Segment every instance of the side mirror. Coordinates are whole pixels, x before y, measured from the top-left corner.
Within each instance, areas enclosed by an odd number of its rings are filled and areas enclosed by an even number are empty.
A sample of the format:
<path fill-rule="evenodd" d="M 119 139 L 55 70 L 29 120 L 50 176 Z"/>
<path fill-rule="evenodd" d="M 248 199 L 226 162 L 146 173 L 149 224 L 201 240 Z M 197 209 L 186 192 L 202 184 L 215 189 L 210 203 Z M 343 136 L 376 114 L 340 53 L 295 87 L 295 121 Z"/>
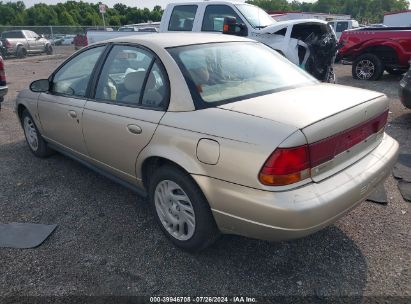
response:
<path fill-rule="evenodd" d="M 236 18 L 234 17 L 224 17 L 223 32 L 223 34 L 227 34 L 241 36 L 248 36 L 248 32 L 247 27 L 245 24 L 241 23 L 237 23 Z"/>
<path fill-rule="evenodd" d="M 33 81 L 30 85 L 30 90 L 33 92 L 46 92 L 50 90 L 50 83 L 48 79 L 41 79 L 39 80 Z"/>

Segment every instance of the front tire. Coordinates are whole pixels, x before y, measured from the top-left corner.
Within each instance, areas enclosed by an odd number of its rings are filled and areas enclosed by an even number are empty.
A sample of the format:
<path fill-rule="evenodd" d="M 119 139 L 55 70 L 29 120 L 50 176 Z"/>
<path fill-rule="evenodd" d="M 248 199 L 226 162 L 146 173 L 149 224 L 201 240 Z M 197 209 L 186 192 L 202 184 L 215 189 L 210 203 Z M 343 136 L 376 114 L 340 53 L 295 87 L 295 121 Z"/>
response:
<path fill-rule="evenodd" d="M 383 65 L 380 59 L 376 55 L 369 53 L 360 56 L 353 62 L 352 67 L 352 75 L 354 79 L 367 80 L 378 80 L 382 75 L 384 71 Z"/>
<path fill-rule="evenodd" d="M 201 190 L 188 174 L 178 168 L 167 165 L 161 167 L 154 172 L 149 181 L 149 199 L 155 218 L 164 234 L 170 239 L 172 243 L 178 247 L 187 251 L 194 252 L 200 251 L 210 245 L 217 239 L 219 232 L 212 215 L 210 207 Z"/>
<path fill-rule="evenodd" d="M 35 156 L 42 158 L 46 157 L 52 154 L 54 152 L 48 146 L 46 141 L 44 140 L 35 124 L 34 120 L 28 111 L 24 110 L 22 114 L 21 120 L 26 140 L 30 150 Z"/>

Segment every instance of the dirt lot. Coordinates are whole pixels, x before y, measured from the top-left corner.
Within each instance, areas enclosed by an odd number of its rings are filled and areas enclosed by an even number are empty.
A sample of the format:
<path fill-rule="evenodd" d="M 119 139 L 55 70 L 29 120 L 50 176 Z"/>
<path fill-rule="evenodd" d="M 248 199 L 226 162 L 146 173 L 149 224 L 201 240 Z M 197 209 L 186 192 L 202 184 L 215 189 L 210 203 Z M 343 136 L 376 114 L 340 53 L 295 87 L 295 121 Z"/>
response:
<path fill-rule="evenodd" d="M 23 60 L 7 60 L 6 65 L 10 89 L 0 115 L 0 223 L 26 222 L 58 224 L 57 230 L 39 248 L 28 250 L 0 249 L 0 296 L 23 295 L 149 295 L 157 294 L 177 296 L 186 295 L 238 295 L 261 296 L 307 295 L 314 296 L 349 296 L 357 303 L 374 297 L 393 296 L 385 300 L 396 302 L 411 296 L 410 274 L 410 204 L 403 200 L 397 188 L 397 183 L 392 176 L 385 183 L 389 201 L 387 206 L 365 202 L 334 225 L 306 238 L 288 242 L 271 243 L 232 236 L 224 236 L 212 247 L 197 255 L 187 254 L 173 247 L 163 236 L 157 227 L 146 202 L 130 191 L 102 177 L 70 159 L 58 154 L 46 159 L 35 158 L 29 151 L 24 141 L 23 133 L 13 112 L 13 105 L 17 92 L 28 87 L 32 80 L 46 78 L 72 50 L 62 48 L 53 56 L 30 57 Z M 384 75 L 383 80 L 374 82 L 352 80 L 349 66 L 336 66 L 338 83 L 381 91 L 389 96 L 391 110 L 388 132 L 401 143 L 401 153 L 411 153 L 410 141 L 411 111 L 403 108 L 397 97 L 399 76 Z"/>

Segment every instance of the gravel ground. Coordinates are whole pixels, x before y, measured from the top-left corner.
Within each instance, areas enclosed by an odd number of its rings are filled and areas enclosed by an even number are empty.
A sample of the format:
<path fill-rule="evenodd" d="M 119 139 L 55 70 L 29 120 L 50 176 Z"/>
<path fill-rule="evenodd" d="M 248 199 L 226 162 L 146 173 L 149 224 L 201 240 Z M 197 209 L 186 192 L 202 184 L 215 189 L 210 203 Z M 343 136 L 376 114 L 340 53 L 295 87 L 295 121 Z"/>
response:
<path fill-rule="evenodd" d="M 410 274 L 410 204 L 403 200 L 397 188 L 397 181 L 390 177 L 385 184 L 388 195 L 388 205 L 365 202 L 335 224 L 311 236 L 295 241 L 271 243 L 234 236 L 223 236 L 208 250 L 194 255 L 183 252 L 172 246 L 157 227 L 146 202 L 134 193 L 112 182 L 64 156 L 57 154 L 47 159 L 36 159 L 29 151 L 24 141 L 23 133 L 13 112 L 13 105 L 17 92 L 27 87 L 31 81 L 48 76 L 72 50 L 60 48 L 55 56 L 36 56 L 21 60 L 11 59 L 6 62 L 9 90 L 0 115 L 0 223 L 29 222 L 59 225 L 56 231 L 38 248 L 26 250 L 0 249 L 0 296 L 121 295 L 151 295 L 156 294 L 178 296 L 184 295 L 319 296 L 357 296 L 358 302 L 377 297 L 390 296 L 389 301 L 405 300 L 411 296 Z M 350 66 L 337 65 L 336 70 L 338 83 L 382 91 L 389 96 L 391 114 L 387 131 L 401 143 L 401 153 L 411 153 L 410 141 L 411 111 L 403 108 L 397 97 L 399 76 L 384 75 L 381 81 L 371 82 L 352 80 Z"/>

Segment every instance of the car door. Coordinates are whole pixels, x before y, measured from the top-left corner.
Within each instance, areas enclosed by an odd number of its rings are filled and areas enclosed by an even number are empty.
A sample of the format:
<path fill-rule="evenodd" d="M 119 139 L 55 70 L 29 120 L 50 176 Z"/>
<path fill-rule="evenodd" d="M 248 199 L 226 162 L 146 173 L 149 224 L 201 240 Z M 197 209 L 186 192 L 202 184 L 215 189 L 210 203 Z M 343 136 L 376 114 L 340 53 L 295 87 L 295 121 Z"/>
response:
<path fill-rule="evenodd" d="M 99 78 L 95 80 L 96 86 L 94 98 L 86 103 L 83 114 L 83 132 L 87 150 L 94 163 L 109 171 L 113 174 L 132 183 L 136 182 L 135 164 L 138 154 L 150 141 L 168 105 L 169 88 L 168 79 L 160 60 L 150 51 L 136 46 L 124 45 L 114 45 L 111 50 L 102 68 Z"/>
<path fill-rule="evenodd" d="M 33 39 L 33 51 L 38 52 L 43 52 L 44 50 L 44 45 L 38 34 L 32 31 L 30 31 L 30 33 Z"/>
<path fill-rule="evenodd" d="M 32 36 L 31 31 L 24 30 L 23 32 L 26 39 L 27 47 L 27 51 L 28 53 L 32 53 L 35 52 L 36 46 L 36 42 L 34 38 Z"/>
<path fill-rule="evenodd" d="M 83 51 L 62 65 L 51 78 L 50 91 L 46 93 L 41 93 L 38 100 L 38 111 L 44 136 L 50 141 L 72 151 L 73 152 L 86 155 L 87 154 L 84 143 L 82 132 L 82 115 L 84 106 L 86 102 L 87 90 L 90 79 L 94 68 L 100 57 L 105 49 L 105 46 L 98 46 Z"/>

